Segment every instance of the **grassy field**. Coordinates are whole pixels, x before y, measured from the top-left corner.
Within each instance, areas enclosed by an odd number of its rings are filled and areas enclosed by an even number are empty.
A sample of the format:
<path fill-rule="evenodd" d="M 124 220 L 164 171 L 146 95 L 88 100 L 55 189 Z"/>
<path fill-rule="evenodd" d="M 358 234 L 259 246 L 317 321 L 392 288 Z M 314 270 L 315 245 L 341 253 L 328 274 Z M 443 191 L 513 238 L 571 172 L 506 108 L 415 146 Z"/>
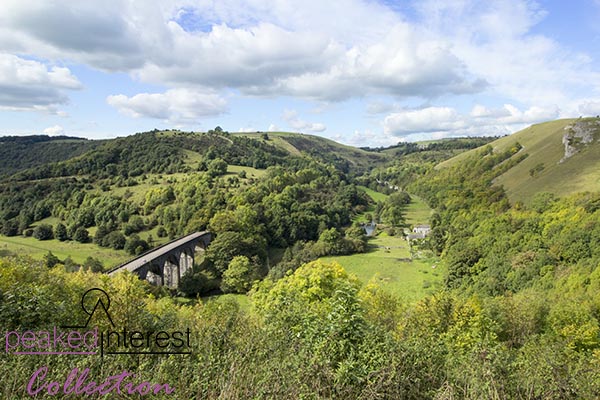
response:
<path fill-rule="evenodd" d="M 364 192 L 376 202 L 382 202 L 386 200 L 388 196 L 385 194 L 378 192 L 375 191 L 367 187 L 363 186 L 357 186 L 357 188 Z"/>
<path fill-rule="evenodd" d="M 284 132 L 241 132 L 239 133 L 232 133 L 233 135 L 246 137 L 264 141 L 290 153 L 292 155 L 298 155 L 302 154 L 303 147 L 307 146 L 313 150 L 319 152 L 333 152 L 347 159 L 353 164 L 358 165 L 365 164 L 369 164 L 376 161 L 383 161 L 387 156 L 381 153 L 372 152 L 339 143 L 321 136 L 300 133 Z M 291 143 L 284 138 L 294 138 L 303 139 L 302 148 L 293 142 Z M 266 133 L 269 139 L 266 141 L 261 137 Z"/>
<path fill-rule="evenodd" d="M 293 155 L 301 155 L 301 152 L 288 142 L 282 138 L 284 137 L 297 135 L 296 134 L 287 132 L 267 132 L 269 139 L 265 142 L 273 145 L 278 148 L 286 151 Z M 263 132 L 243 132 L 241 133 L 233 133 L 233 135 L 246 137 L 264 141 L 262 138 Z"/>
<path fill-rule="evenodd" d="M 228 165 L 227 169 L 227 173 L 230 174 L 234 174 L 236 175 L 242 171 L 246 171 L 246 174 L 247 178 L 259 178 L 265 175 L 266 171 L 267 170 L 261 169 L 257 169 L 252 167 L 244 166 Z"/>
<path fill-rule="evenodd" d="M 197 169 L 201 160 L 202 160 L 202 156 L 198 153 L 194 151 L 183 149 L 184 156 L 185 160 L 185 164 L 195 170 Z"/>
<path fill-rule="evenodd" d="M 215 302 L 222 303 L 228 301 L 233 301 L 239 304 L 241 310 L 247 311 L 251 311 L 252 307 L 252 301 L 248 295 L 242 294 L 233 294 L 225 294 L 213 296 L 205 297 L 201 299 L 205 302 Z"/>
<path fill-rule="evenodd" d="M 383 289 L 398 296 L 404 300 L 412 302 L 420 299 L 440 285 L 444 274 L 437 262 L 436 258 L 410 260 L 410 251 L 407 241 L 400 236 L 391 237 L 382 232 L 377 236 L 369 239 L 370 250 L 366 253 L 343 256 L 322 257 L 322 261 L 338 261 L 349 273 L 354 274 L 365 284 L 375 282 Z"/>
<path fill-rule="evenodd" d="M 369 252 L 345 256 L 322 257 L 322 261 L 337 261 L 350 273 L 354 274 L 365 284 L 376 281 L 383 289 L 395 294 L 408 301 L 416 301 L 440 285 L 445 272 L 437 264 L 437 258 L 411 258 L 411 252 L 407 241 L 401 236 L 390 236 L 383 232 L 369 239 Z M 412 202 L 407 208 L 406 212 L 407 222 L 412 225 L 428 223 L 432 210 L 419 198 L 413 195 Z M 367 188 L 361 187 L 369 196 L 387 196 Z"/>
<path fill-rule="evenodd" d="M 0 235 L 0 250 L 6 250 L 19 255 L 26 255 L 36 259 L 41 259 L 50 251 L 57 257 L 62 260 L 70 256 L 75 263 L 83 263 L 88 256 L 90 256 L 100 260 L 106 269 L 117 265 L 126 261 L 133 257 L 122 250 L 115 250 L 103 248 L 91 243 L 83 244 L 72 241 L 61 242 L 57 240 L 51 240 L 41 241 L 31 237 L 24 237 L 20 236 L 8 237 Z"/>
<path fill-rule="evenodd" d="M 429 219 L 433 211 L 422 199 L 415 195 L 411 195 L 411 202 L 408 206 L 406 210 L 406 222 L 410 225 L 425 224 L 429 224 Z"/>

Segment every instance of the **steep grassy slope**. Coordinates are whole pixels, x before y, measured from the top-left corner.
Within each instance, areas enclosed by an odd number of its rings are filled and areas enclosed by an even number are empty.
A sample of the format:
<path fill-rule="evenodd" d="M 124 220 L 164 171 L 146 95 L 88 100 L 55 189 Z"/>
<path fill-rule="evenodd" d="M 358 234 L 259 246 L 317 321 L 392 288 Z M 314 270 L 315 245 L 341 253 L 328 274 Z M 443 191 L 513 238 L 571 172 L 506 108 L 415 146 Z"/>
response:
<path fill-rule="evenodd" d="M 505 151 L 519 143 L 523 148 L 513 158 L 519 157 L 526 153 L 527 158 L 502 174 L 495 179 L 494 184 L 504 186 L 511 201 L 521 201 L 528 203 L 537 192 L 549 192 L 562 196 L 577 192 L 600 190 L 600 121 L 596 118 L 585 119 L 566 119 L 537 124 L 511 135 L 502 138 L 490 143 L 495 152 Z M 476 150 L 472 150 L 461 154 L 440 164 L 437 168 L 443 168 L 460 162 L 469 156 L 474 154 Z M 572 135 L 569 141 L 572 149 L 576 149 L 576 153 L 565 159 L 565 145 L 563 141 L 566 135 Z M 585 130 L 591 142 L 587 143 L 580 137 L 573 136 L 574 131 Z"/>

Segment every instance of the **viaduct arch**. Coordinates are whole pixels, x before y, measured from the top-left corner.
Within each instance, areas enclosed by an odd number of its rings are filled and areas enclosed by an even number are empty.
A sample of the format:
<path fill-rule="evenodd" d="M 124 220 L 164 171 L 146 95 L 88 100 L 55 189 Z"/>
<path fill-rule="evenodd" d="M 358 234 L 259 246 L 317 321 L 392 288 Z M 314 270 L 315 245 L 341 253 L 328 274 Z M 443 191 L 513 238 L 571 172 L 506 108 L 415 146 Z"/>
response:
<path fill-rule="evenodd" d="M 181 279 L 193 266 L 196 251 L 204 251 L 210 243 L 212 237 L 211 233 L 207 231 L 191 233 L 190 234 L 153 249 L 140 255 L 128 262 L 112 269 L 106 273 L 110 276 L 114 275 L 122 271 L 129 271 L 137 275 L 141 279 L 147 280 L 152 284 L 158 286 L 166 286 L 173 289 L 178 288 Z"/>

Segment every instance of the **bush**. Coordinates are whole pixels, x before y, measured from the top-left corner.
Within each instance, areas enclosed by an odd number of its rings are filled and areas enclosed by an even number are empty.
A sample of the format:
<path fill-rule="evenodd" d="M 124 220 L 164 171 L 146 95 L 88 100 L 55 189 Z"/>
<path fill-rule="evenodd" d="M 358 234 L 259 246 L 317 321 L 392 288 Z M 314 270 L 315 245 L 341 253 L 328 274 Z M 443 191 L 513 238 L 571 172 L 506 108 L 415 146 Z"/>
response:
<path fill-rule="evenodd" d="M 124 235 L 119 231 L 113 231 L 108 234 L 103 238 L 102 243 L 104 247 L 110 247 L 116 250 L 124 249 L 126 243 L 126 239 Z"/>
<path fill-rule="evenodd" d="M 47 224 L 40 224 L 34 229 L 33 233 L 33 237 L 34 237 L 39 240 L 49 240 L 53 238 L 53 229 L 51 225 Z"/>
<path fill-rule="evenodd" d="M 49 251 L 44 257 L 44 262 L 46 266 L 46 267 L 51 268 L 60 263 L 60 262 L 59 258 L 55 256 L 52 252 Z"/>
<path fill-rule="evenodd" d="M 55 226 L 54 231 L 54 236 L 57 240 L 62 241 L 64 241 L 68 239 L 67 230 L 65 225 L 61 223 L 59 223 Z"/>
<path fill-rule="evenodd" d="M 89 234 L 88 230 L 81 226 L 76 229 L 76 230 L 73 236 L 74 240 L 81 243 L 85 243 L 89 242 Z"/>
<path fill-rule="evenodd" d="M 148 250 L 149 246 L 147 242 L 140 238 L 137 234 L 133 234 L 127 240 L 124 248 L 129 254 L 134 255 L 138 255 Z"/>
<path fill-rule="evenodd" d="M 2 227 L 2 233 L 6 236 L 15 236 L 18 234 L 19 224 L 15 219 L 10 219 L 12 220 L 5 221 Z"/>
<path fill-rule="evenodd" d="M 93 272 L 102 272 L 103 270 L 103 265 L 101 261 L 90 256 L 88 256 L 84 262 L 83 266 L 84 270 L 89 270 Z"/>

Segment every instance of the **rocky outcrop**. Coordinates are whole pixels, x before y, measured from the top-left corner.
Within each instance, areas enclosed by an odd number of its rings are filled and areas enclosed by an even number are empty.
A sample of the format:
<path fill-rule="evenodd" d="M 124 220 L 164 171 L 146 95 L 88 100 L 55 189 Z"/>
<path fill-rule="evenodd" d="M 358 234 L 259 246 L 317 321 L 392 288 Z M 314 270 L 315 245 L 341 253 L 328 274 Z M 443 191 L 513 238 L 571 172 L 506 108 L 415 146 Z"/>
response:
<path fill-rule="evenodd" d="M 565 147 L 564 157 L 559 162 L 560 164 L 580 151 L 588 145 L 596 140 L 600 137 L 600 120 L 595 119 L 593 120 L 580 120 L 571 125 L 569 125 L 564 128 L 566 132 L 563 136 L 562 142 Z"/>

